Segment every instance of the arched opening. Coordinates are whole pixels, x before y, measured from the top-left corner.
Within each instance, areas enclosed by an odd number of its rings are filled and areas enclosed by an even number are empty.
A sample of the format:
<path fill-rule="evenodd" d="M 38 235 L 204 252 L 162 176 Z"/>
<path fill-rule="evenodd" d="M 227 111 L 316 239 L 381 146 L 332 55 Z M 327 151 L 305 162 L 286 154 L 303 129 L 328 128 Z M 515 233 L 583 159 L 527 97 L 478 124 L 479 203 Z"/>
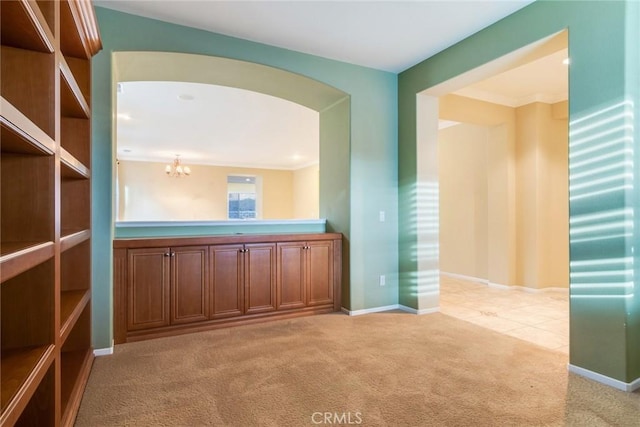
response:
<path fill-rule="evenodd" d="M 115 98 L 117 82 L 148 81 L 190 82 L 225 86 L 248 90 L 285 99 L 319 112 L 320 141 L 319 152 L 320 163 L 319 184 L 319 216 L 327 220 L 327 231 L 347 232 L 349 226 L 349 203 L 348 199 L 349 179 L 349 98 L 347 94 L 330 86 L 300 75 L 264 65 L 225 58 L 192 54 L 165 52 L 114 52 L 112 56 L 112 87 Z M 115 140 L 113 154 L 115 159 Z"/>

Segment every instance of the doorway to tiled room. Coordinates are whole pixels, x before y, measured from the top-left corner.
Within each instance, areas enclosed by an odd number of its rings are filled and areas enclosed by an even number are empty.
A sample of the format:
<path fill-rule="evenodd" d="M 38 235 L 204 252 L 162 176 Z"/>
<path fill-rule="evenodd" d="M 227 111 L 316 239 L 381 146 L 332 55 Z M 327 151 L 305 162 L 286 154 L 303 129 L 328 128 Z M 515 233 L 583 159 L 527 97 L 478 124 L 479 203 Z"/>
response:
<path fill-rule="evenodd" d="M 442 313 L 569 355 L 569 286 L 568 63 L 567 32 L 549 38 L 529 50 L 530 59 L 517 61 L 499 73 L 438 96 L 439 117 L 438 144 L 440 307 Z"/>
<path fill-rule="evenodd" d="M 569 309 L 568 292 L 560 289 L 555 289 L 538 292 L 529 292 L 513 289 L 492 287 L 484 283 L 442 273 L 440 280 L 440 311 L 444 314 L 464 320 L 500 333 L 528 341 L 546 348 L 568 354 L 569 348 Z"/>

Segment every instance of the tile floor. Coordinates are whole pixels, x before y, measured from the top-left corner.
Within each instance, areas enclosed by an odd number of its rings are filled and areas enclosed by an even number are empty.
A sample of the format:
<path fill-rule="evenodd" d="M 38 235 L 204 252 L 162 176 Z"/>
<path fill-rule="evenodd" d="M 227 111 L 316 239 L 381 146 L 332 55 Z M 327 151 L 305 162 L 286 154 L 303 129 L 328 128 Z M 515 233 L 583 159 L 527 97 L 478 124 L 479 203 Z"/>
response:
<path fill-rule="evenodd" d="M 569 304 L 568 291 L 560 290 L 546 290 L 538 292 L 529 292 L 518 289 L 507 289 L 494 287 L 442 274 L 440 292 L 440 311 L 445 314 L 554 350 L 568 355 L 569 343 Z"/>

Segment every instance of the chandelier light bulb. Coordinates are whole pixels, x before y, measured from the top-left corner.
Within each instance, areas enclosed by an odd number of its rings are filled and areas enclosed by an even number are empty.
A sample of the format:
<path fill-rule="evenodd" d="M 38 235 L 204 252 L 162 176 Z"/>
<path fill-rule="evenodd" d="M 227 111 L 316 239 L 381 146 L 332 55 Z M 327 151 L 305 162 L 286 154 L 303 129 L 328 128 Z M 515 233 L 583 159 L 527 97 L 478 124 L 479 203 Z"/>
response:
<path fill-rule="evenodd" d="M 178 178 L 190 175 L 191 171 L 188 166 L 182 166 L 178 155 L 177 154 L 172 164 L 167 164 L 165 167 L 165 173 L 170 177 L 174 177 Z"/>

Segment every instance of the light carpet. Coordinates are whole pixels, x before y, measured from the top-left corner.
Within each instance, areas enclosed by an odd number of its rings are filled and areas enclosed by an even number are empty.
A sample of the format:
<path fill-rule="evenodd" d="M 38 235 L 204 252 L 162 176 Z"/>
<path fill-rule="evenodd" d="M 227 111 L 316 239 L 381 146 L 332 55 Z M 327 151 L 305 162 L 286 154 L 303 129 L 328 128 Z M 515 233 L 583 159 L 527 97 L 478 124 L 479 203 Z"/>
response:
<path fill-rule="evenodd" d="M 622 392 L 568 373 L 567 356 L 439 313 L 420 316 L 398 312 L 389 312 L 353 317 L 337 313 L 235 327 L 116 346 L 114 355 L 96 358 L 77 419 L 76 426 L 303 426 L 326 425 L 403 426 L 637 426 L 640 419 L 640 394 Z"/>

